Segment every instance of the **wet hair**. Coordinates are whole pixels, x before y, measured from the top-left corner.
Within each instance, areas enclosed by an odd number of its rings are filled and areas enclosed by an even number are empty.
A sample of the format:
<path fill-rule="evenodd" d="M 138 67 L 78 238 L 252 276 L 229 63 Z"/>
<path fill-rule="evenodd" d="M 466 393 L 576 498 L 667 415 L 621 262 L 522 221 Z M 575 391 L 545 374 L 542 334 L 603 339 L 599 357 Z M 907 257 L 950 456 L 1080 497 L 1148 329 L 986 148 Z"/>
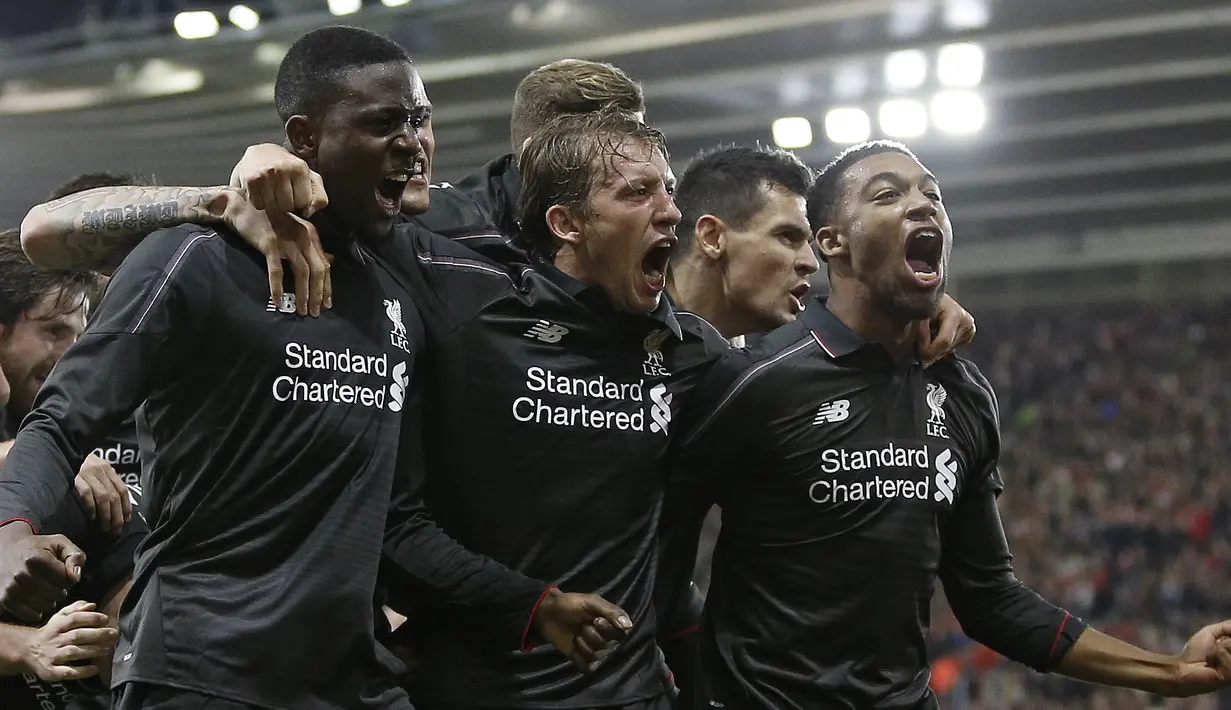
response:
<path fill-rule="evenodd" d="M 31 263 L 22 250 L 19 229 L 11 229 L 0 232 L 0 324 L 10 328 L 49 294 L 56 293 L 56 299 L 48 316 L 55 317 L 75 313 L 87 307 L 90 296 L 99 290 L 102 277 L 89 271 L 66 269 L 43 269 Z"/>
<path fill-rule="evenodd" d="M 279 66 L 275 81 L 275 105 L 283 124 L 294 115 L 319 116 L 335 101 L 341 90 L 339 77 L 347 70 L 396 61 L 411 62 L 410 55 L 404 48 L 386 37 L 360 28 L 344 26 L 330 26 L 307 33 L 293 43 Z"/>
<path fill-rule="evenodd" d="M 679 179 L 675 193 L 675 201 L 682 215 L 681 229 L 677 231 L 680 251 L 686 251 L 690 246 L 697 219 L 707 214 L 720 218 L 737 229 L 743 229 L 768 203 L 765 187 L 778 188 L 805 198 L 814 181 L 814 172 L 793 153 L 778 148 L 729 146 L 720 147 L 701 153 L 690 162 Z"/>
<path fill-rule="evenodd" d="M 614 109 L 630 113 L 642 113 L 645 109 L 644 95 L 641 87 L 622 70 L 610 64 L 578 59 L 563 59 L 542 66 L 527 75 L 519 84 L 515 93 L 510 126 L 513 152 L 520 152 L 526 140 L 552 120 L 563 115 L 582 114 Z"/>
<path fill-rule="evenodd" d="M 521 240 L 536 256 L 551 259 L 560 246 L 547 224 L 546 212 L 555 205 L 567 207 L 580 219 L 590 218 L 589 199 L 594 188 L 609 177 L 610 157 L 617 156 L 638 160 L 626 154 L 628 143 L 644 145 L 669 160 L 664 137 L 660 132 L 620 110 L 610 109 L 594 113 L 566 115 L 555 118 L 531 137 L 521 157 L 521 187 L 519 205 L 521 220 Z"/>

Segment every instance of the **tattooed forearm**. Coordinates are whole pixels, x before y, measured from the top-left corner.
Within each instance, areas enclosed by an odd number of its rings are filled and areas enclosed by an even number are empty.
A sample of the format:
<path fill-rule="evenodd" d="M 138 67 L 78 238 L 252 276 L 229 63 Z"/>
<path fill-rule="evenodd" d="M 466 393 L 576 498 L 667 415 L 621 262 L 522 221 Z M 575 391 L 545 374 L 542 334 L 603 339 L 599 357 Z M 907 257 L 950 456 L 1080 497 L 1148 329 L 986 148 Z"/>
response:
<path fill-rule="evenodd" d="M 57 268 L 82 268 L 106 270 L 117 265 L 145 236 L 157 230 L 187 223 L 207 224 L 220 222 L 228 200 L 232 195 L 242 195 L 242 190 L 226 187 L 195 188 L 179 187 L 105 187 L 79 193 L 35 207 L 22 224 L 22 242 L 28 256 L 35 264 Z"/>

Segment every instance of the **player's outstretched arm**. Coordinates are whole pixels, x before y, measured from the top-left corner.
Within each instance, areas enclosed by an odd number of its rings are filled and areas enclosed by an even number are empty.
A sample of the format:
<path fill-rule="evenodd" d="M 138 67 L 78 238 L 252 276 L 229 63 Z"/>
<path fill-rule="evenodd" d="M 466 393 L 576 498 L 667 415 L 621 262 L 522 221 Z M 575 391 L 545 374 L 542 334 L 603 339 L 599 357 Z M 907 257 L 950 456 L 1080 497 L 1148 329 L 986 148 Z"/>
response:
<path fill-rule="evenodd" d="M 20 226 L 23 249 L 31 262 L 46 268 L 80 268 L 110 273 L 152 232 L 185 224 L 220 225 L 235 231 L 265 256 L 270 276 L 271 295 L 277 303 L 281 300 L 283 279 L 282 260 L 290 261 L 295 280 L 299 315 L 319 315 L 319 307 L 330 302 L 329 260 L 313 227 L 282 212 L 258 210 L 241 187 L 177 187 L 143 186 L 138 187 L 102 187 L 78 193 L 33 207 Z"/>
<path fill-rule="evenodd" d="M 1180 653 L 1164 654 L 1143 650 L 1131 644 L 1091 629 L 1085 631 L 1054 670 L 1058 673 L 1076 679 L 1099 684 L 1141 690 L 1168 697 L 1187 697 L 1217 691 L 1231 686 L 1231 620 L 1204 627 L 1192 637 Z"/>

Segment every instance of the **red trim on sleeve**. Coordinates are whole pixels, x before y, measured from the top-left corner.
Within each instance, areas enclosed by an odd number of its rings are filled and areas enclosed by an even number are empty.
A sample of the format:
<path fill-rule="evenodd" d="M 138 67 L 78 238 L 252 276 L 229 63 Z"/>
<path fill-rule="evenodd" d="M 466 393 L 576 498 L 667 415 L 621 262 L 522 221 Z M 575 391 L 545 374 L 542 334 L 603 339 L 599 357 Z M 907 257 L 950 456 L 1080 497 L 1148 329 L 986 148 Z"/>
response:
<path fill-rule="evenodd" d="M 674 684 L 674 674 L 673 672 L 669 672 L 669 674 L 667 678 L 667 682 L 668 684 L 673 686 Z"/>
<path fill-rule="evenodd" d="M 543 600 L 554 590 L 558 589 L 554 584 L 545 589 L 533 606 L 521 639 L 521 651 L 528 652 L 534 648 L 537 644 L 530 643 L 529 638 L 533 623 L 534 617 Z"/>
<path fill-rule="evenodd" d="M 1049 665 L 1058 645 L 1067 622 L 1072 615 L 1066 611 L 1065 616 L 1060 625 L 1056 636 L 1047 658 L 1047 661 Z"/>
<path fill-rule="evenodd" d="M 679 631 L 669 634 L 665 640 L 671 641 L 683 638 L 699 631 L 700 625 L 695 625 Z"/>
<path fill-rule="evenodd" d="M 23 517 L 13 517 L 0 523 L 0 528 L 14 522 L 24 522 L 29 526 L 33 534 L 38 534 L 37 527 L 29 520 Z"/>

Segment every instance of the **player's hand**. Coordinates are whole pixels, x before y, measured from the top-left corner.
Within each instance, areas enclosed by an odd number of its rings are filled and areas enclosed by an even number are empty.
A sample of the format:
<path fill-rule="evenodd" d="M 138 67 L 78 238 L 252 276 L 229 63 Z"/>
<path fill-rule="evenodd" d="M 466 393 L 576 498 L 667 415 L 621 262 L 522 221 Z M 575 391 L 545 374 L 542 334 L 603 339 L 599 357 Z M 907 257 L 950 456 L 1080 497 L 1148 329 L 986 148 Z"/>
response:
<path fill-rule="evenodd" d="M 230 185 L 245 189 L 254 207 L 260 210 L 272 212 L 294 213 L 308 219 L 329 203 L 320 175 L 310 169 L 306 163 L 281 146 L 274 144 L 259 144 L 248 147 L 243 156 L 232 172 Z"/>
<path fill-rule="evenodd" d="M 57 611 L 41 628 L 34 630 L 23 656 L 23 663 L 31 673 L 45 681 L 54 682 L 85 679 L 97 675 L 100 669 L 96 663 L 85 665 L 73 665 L 85 661 L 110 662 L 118 635 L 106 615 L 95 611 L 95 604 L 79 601 Z"/>
<path fill-rule="evenodd" d="M 0 606 L 20 619 L 30 623 L 39 623 L 43 617 L 56 611 L 65 599 L 68 589 L 79 580 L 86 555 L 64 535 L 37 536 L 25 522 L 16 521 L 0 526 Z"/>
<path fill-rule="evenodd" d="M 251 245 L 263 254 L 266 260 L 272 301 L 277 308 L 281 305 L 283 296 L 283 260 L 290 262 L 295 283 L 296 312 L 301 316 L 308 315 L 319 316 L 321 305 L 332 307 L 332 289 L 330 273 L 330 258 L 324 251 L 314 226 L 293 214 L 259 210 L 239 191 L 229 192 L 223 215 L 225 223 Z"/>
<path fill-rule="evenodd" d="M 131 519 L 132 509 L 127 485 L 110 464 L 98 456 L 91 454 L 83 463 L 75 480 L 75 488 L 91 519 L 96 521 L 104 532 L 118 532 Z"/>
<path fill-rule="evenodd" d="M 1231 619 L 1205 627 L 1197 632 L 1187 643 L 1184 649 L 1175 659 L 1173 692 L 1167 694 L 1177 697 L 1187 697 L 1211 692 L 1231 686 Z"/>
<path fill-rule="evenodd" d="M 947 294 L 942 297 L 939 312 L 935 320 L 939 330 L 934 338 L 931 332 L 931 322 L 920 321 L 918 338 L 920 359 L 928 366 L 966 346 L 974 339 L 976 331 L 974 317 Z"/>
<path fill-rule="evenodd" d="M 632 627 L 632 622 L 626 612 L 597 595 L 569 593 L 552 590 L 541 601 L 532 620 L 532 626 L 538 636 L 548 641 L 580 669 L 586 672 L 592 671 L 610 651 L 612 646 L 624 638 Z"/>

